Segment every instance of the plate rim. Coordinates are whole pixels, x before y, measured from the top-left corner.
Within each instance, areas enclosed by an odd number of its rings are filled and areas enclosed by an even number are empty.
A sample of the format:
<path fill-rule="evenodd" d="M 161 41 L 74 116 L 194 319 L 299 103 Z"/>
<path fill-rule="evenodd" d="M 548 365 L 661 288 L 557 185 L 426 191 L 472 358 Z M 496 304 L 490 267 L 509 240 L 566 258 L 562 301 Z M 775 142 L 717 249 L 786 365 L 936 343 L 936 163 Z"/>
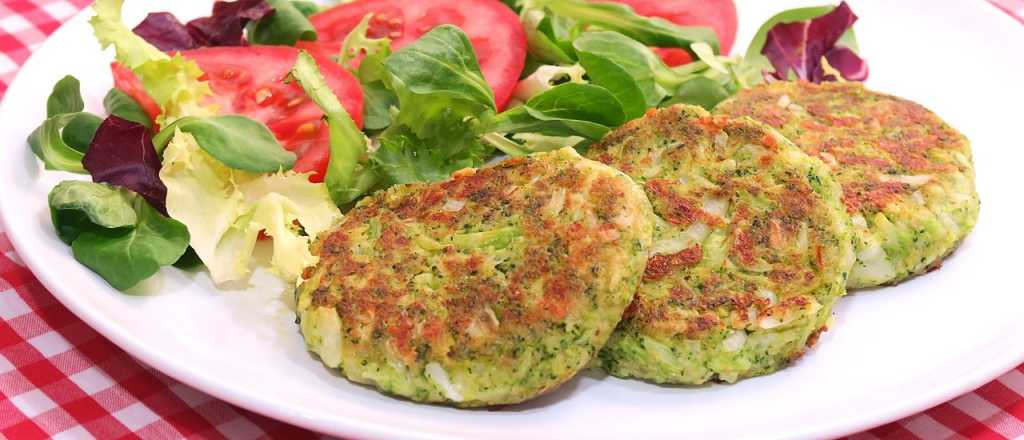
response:
<path fill-rule="evenodd" d="M 227 403 L 264 416 L 320 433 L 367 438 L 459 438 L 446 433 L 426 433 L 408 429 L 401 425 L 379 425 L 340 415 L 329 420 L 306 417 L 300 411 L 279 405 L 266 404 L 258 399 L 245 399 L 248 392 L 218 383 L 200 374 L 195 374 L 171 356 L 164 355 L 158 350 L 147 348 L 145 344 L 115 330 L 109 320 L 104 320 L 100 314 L 90 314 L 83 302 L 76 301 L 74 294 L 63 294 L 62 284 L 52 271 L 36 269 L 47 267 L 32 251 L 24 252 L 31 247 L 25 238 L 13 233 L 9 227 L 14 214 L 5 197 L 0 197 L 0 224 L 14 249 L 36 279 L 67 309 L 101 335 L 138 360 L 175 380 Z M 984 363 L 989 368 L 976 368 L 971 375 L 962 376 L 962 380 L 935 387 L 933 392 L 896 399 L 894 404 L 880 407 L 866 415 L 846 417 L 844 423 L 811 426 L 807 429 L 791 431 L 799 438 L 840 437 L 868 430 L 918 413 L 972 391 L 1005 374 L 1024 362 L 1024 347 L 1017 353 L 1007 351 L 1003 357 Z M 0 106 L 0 115 L 7 113 L 10 92 L 28 80 L 23 73 L 25 67 L 37 61 L 37 54 L 52 45 L 53 36 L 65 32 L 70 23 L 87 20 L 92 10 L 88 6 L 66 21 L 41 44 L 19 68 L 18 73 L 10 83 Z M 960 6 L 985 10 L 989 21 L 1002 22 L 999 26 L 1013 26 L 1024 39 L 1024 26 L 987 0 L 978 0 L 975 4 L 964 3 Z"/>

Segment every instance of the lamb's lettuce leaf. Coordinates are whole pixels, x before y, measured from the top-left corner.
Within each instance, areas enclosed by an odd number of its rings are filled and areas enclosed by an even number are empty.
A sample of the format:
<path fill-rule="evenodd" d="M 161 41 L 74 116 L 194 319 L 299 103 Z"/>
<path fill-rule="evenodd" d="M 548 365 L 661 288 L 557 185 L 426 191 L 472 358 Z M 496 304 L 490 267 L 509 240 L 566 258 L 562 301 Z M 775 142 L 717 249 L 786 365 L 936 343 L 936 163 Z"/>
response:
<path fill-rule="evenodd" d="M 370 157 L 379 171 L 392 183 L 406 183 L 415 181 L 444 179 L 458 169 L 482 165 L 492 154 L 493 148 L 480 142 L 478 132 L 482 121 L 492 116 L 496 108 L 493 93 L 484 78 L 469 39 L 461 29 L 450 25 L 443 25 L 436 28 L 412 44 L 392 54 L 383 62 L 387 72 L 386 83 L 397 98 L 399 110 L 392 123 L 379 137 L 380 148 Z"/>
<path fill-rule="evenodd" d="M 184 225 L 157 212 L 144 199 L 125 189 L 98 183 L 78 181 L 66 181 L 57 185 L 49 195 L 51 218 L 59 237 L 71 246 L 75 259 L 94 271 L 119 290 L 126 290 L 155 274 L 162 267 L 170 265 L 179 260 L 188 247 L 189 233 Z"/>
<path fill-rule="evenodd" d="M 408 100 L 443 99 L 459 102 L 482 109 L 496 110 L 493 92 L 484 78 L 473 48 L 466 34 L 456 26 L 442 25 L 429 32 L 412 44 L 396 52 L 386 59 L 385 65 L 392 76 L 393 87 Z M 406 118 L 412 120 L 419 118 Z"/>
<path fill-rule="evenodd" d="M 617 32 L 593 31 L 582 34 L 574 43 L 580 60 L 593 84 L 602 86 L 613 92 L 620 101 L 629 120 L 641 116 L 648 108 L 677 103 L 687 103 L 710 108 L 733 93 L 741 87 L 738 70 L 739 60 L 717 56 L 712 47 L 703 42 L 695 42 L 690 47 L 698 61 L 679 68 L 670 68 L 653 52 L 646 46 Z"/>
<path fill-rule="evenodd" d="M 82 174 L 87 173 L 81 163 L 84 153 L 74 148 L 67 143 L 62 136 L 62 132 L 79 114 L 70 113 L 55 116 L 45 120 L 41 126 L 31 133 L 27 140 L 33 152 L 43 163 L 45 169 L 50 170 L 64 171 Z"/>
<path fill-rule="evenodd" d="M 325 182 L 332 198 L 339 207 L 353 202 L 374 186 L 378 180 L 374 171 L 364 159 L 368 150 L 367 140 L 324 79 L 314 58 L 304 51 L 299 54 L 291 75 L 303 87 L 307 94 L 325 113 L 330 135 L 330 159 L 325 178 Z"/>
<path fill-rule="evenodd" d="M 314 41 L 318 38 L 316 30 L 308 18 L 310 10 L 310 5 L 303 2 L 295 2 L 291 0 L 267 0 L 274 12 L 252 23 L 249 27 L 249 39 L 252 44 L 277 45 L 293 46 L 299 41 Z"/>
<path fill-rule="evenodd" d="M 299 0 L 292 0 L 291 3 L 295 8 L 305 16 L 308 17 L 320 12 L 321 8 L 317 3 L 313 1 Z"/>
<path fill-rule="evenodd" d="M 53 188 L 48 197 L 52 222 L 60 239 L 69 245 L 84 232 L 95 226 L 111 229 L 135 226 L 137 215 L 132 206 L 130 192 L 123 188 L 104 184 L 95 184 L 84 181 L 63 181 Z"/>
<path fill-rule="evenodd" d="M 265 125 L 248 117 L 241 115 L 223 115 L 206 117 L 185 117 L 164 128 L 153 140 L 157 151 L 162 151 L 178 130 L 193 135 L 201 147 L 208 153 L 230 168 L 257 173 L 265 173 L 290 170 L 296 161 L 296 155 L 284 149 Z"/>
<path fill-rule="evenodd" d="M 56 83 L 47 101 L 47 116 L 52 117 L 60 114 L 81 112 L 84 108 L 84 102 L 80 90 L 80 82 L 73 76 L 67 75 Z"/>
<path fill-rule="evenodd" d="M 157 273 L 161 267 L 172 265 L 181 258 L 188 246 L 189 237 L 188 230 L 181 223 L 166 217 L 155 210 L 143 199 L 137 197 L 131 202 L 139 220 L 132 228 L 120 229 L 102 229 L 98 228 L 85 232 L 72 243 L 73 255 L 77 260 L 97 273 L 118 290 L 126 290 Z"/>
<path fill-rule="evenodd" d="M 587 70 L 579 64 L 569 66 L 549 65 L 538 66 L 533 73 L 520 81 L 514 91 L 510 107 L 527 102 L 535 96 L 547 91 L 558 85 L 569 82 L 581 84 L 588 83 Z"/>
<path fill-rule="evenodd" d="M 711 79 L 704 77 L 697 77 L 682 84 L 672 98 L 664 104 L 665 106 L 677 104 L 687 104 L 700 106 L 710 111 L 719 103 L 730 97 L 733 93 L 720 83 Z"/>
<path fill-rule="evenodd" d="M 69 74 L 57 82 L 47 100 L 47 119 L 28 137 L 27 141 L 34 154 L 42 161 L 46 169 L 82 173 L 86 172 L 80 163 L 101 122 L 100 117 L 84 111 L 84 102 L 81 96 L 79 81 Z"/>
<path fill-rule="evenodd" d="M 586 32 L 573 42 L 580 57 L 580 63 L 587 69 L 592 81 L 599 85 L 606 85 L 616 89 L 620 88 L 619 84 L 626 81 L 621 76 L 623 72 L 627 74 L 640 93 L 646 108 L 656 106 L 677 87 L 683 82 L 682 78 L 665 65 L 663 61 L 646 46 L 620 33 L 604 31 Z M 616 96 L 628 100 L 628 90 L 624 90 Z M 636 115 L 636 106 L 632 103 L 630 114 Z"/>
<path fill-rule="evenodd" d="M 490 131 L 506 133 L 531 133 L 549 136 L 578 136 L 592 140 L 597 140 L 604 136 L 611 128 L 621 125 L 626 119 L 622 106 L 616 97 L 604 88 L 593 85 L 570 83 L 562 84 L 534 97 L 526 104 L 509 110 L 497 116 L 491 126 L 487 127 Z"/>
<path fill-rule="evenodd" d="M 521 20 L 527 37 L 529 57 L 540 64 L 561 65 L 573 64 L 576 60 L 574 50 L 571 43 L 581 30 L 572 20 L 563 17 L 547 14 L 541 10 L 529 10 L 522 14 Z"/>
<path fill-rule="evenodd" d="M 694 27 L 680 26 L 659 18 L 644 17 L 638 14 L 629 6 L 610 2 L 592 2 L 584 0 L 525 0 L 524 9 L 548 11 L 553 15 L 574 20 L 584 26 L 595 26 L 603 29 L 620 33 L 647 46 L 667 48 L 680 48 L 692 52 L 689 46 L 696 42 L 703 42 L 708 44 L 718 53 L 719 43 L 714 31 L 707 27 Z"/>
<path fill-rule="evenodd" d="M 113 88 L 107 93 L 103 101 L 104 108 L 108 114 L 143 125 L 148 129 L 152 129 L 152 122 L 146 113 L 138 103 L 138 102 L 119 89 Z"/>

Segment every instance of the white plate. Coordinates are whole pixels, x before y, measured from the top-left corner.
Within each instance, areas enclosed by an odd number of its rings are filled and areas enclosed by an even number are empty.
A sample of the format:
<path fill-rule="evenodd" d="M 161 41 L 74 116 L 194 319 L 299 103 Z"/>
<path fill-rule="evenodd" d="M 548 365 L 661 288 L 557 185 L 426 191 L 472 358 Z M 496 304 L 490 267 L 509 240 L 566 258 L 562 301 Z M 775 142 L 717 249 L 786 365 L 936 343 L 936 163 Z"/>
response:
<path fill-rule="evenodd" d="M 69 248 L 57 240 L 47 215 L 46 194 L 55 183 L 70 176 L 42 171 L 23 139 L 43 119 L 46 96 L 57 78 L 74 73 L 82 82 L 89 107 L 96 111 L 111 82 L 106 65 L 111 56 L 100 52 L 82 14 L 58 31 L 25 65 L 0 108 L 0 213 L 16 249 L 40 280 L 73 312 L 131 354 L 175 378 L 236 405 L 308 428 L 341 436 L 432 438 L 463 437 L 485 438 L 826 437 L 855 432 L 920 411 L 980 385 L 1024 361 L 1024 292 L 1019 281 L 1021 192 L 1024 85 L 1024 28 L 981 0 L 912 0 L 900 1 L 853 1 L 862 19 L 857 28 L 862 48 L 873 68 L 870 86 L 921 102 L 935 110 L 972 139 L 983 206 L 977 229 L 941 270 L 891 288 L 856 293 L 840 302 L 832 331 L 798 365 L 773 375 L 733 384 L 694 388 L 664 387 L 584 373 L 554 393 L 524 405 L 493 411 L 471 411 L 416 404 L 387 397 L 333 375 L 306 353 L 292 313 L 281 299 L 284 286 L 263 272 L 256 275 L 247 291 L 214 291 L 206 275 L 167 270 L 145 288 L 157 293 L 128 295 L 116 291 L 72 259 Z M 800 1 L 741 1 L 741 49 L 763 19 Z M 127 19 L 140 20 L 146 11 L 171 9 L 186 18 L 209 10 L 206 2 L 129 1 Z"/>

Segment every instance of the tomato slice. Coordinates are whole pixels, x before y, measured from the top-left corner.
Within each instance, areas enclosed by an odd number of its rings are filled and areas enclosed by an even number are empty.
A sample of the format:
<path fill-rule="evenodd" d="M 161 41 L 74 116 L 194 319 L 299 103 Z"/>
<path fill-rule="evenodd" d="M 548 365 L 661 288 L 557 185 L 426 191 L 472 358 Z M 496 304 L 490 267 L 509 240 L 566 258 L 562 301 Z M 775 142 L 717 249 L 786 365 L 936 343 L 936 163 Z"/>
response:
<path fill-rule="evenodd" d="M 659 17 L 680 25 L 689 26 L 709 26 L 714 30 L 719 39 L 722 54 L 729 54 L 736 38 L 738 25 L 737 9 L 733 0 L 600 0 L 621 3 L 631 6 L 640 16 Z M 677 66 L 691 62 L 692 58 L 686 51 L 677 48 L 665 49 L 660 48 L 655 51 L 671 66 Z"/>
<path fill-rule="evenodd" d="M 294 66 L 299 50 L 291 47 L 269 46 L 250 46 L 246 47 L 212 47 L 181 52 L 184 57 L 194 60 L 204 72 L 213 92 L 207 103 L 217 105 L 222 114 L 242 114 L 265 124 L 285 148 L 296 153 L 298 157 L 294 170 L 300 172 L 314 172 L 311 180 L 318 182 L 323 180 L 329 156 L 329 145 L 326 125 L 322 121 L 323 113 L 296 82 L 286 84 L 284 80 Z M 358 126 L 362 126 L 363 96 L 360 84 L 349 72 L 327 58 L 314 54 L 325 79 Z M 152 118 L 159 114 L 159 108 L 145 92 L 138 79 L 130 70 L 115 64 L 113 68 L 116 87 L 136 99 Z"/>
<path fill-rule="evenodd" d="M 524 67 L 527 47 L 526 37 L 517 15 L 498 0 L 361 0 L 340 5 L 312 16 L 311 20 L 318 32 L 318 42 L 313 44 L 325 53 L 336 55 L 340 50 L 341 43 L 367 13 L 373 13 L 368 34 L 374 38 L 387 37 L 392 39 L 392 48 L 396 50 L 406 46 L 437 26 L 444 24 L 452 24 L 461 28 L 468 36 L 475 50 L 484 76 L 494 92 L 497 106 L 502 110 L 512 94 Z"/>
<path fill-rule="evenodd" d="M 115 87 L 133 98 L 142 108 L 151 120 L 155 121 L 161 112 L 159 105 L 147 94 L 137 76 L 129 69 L 114 61 L 111 66 Z"/>

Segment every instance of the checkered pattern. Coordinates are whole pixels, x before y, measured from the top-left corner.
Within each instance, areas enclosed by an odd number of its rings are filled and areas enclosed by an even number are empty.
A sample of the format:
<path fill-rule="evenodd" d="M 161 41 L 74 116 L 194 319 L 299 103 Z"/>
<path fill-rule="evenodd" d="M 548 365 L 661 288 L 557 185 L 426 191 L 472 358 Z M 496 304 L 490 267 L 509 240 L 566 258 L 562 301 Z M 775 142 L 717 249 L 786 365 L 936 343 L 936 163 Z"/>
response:
<path fill-rule="evenodd" d="M 180 383 L 139 362 L 104 338 L 68 311 L 38 282 L 14 252 L 8 239 L 0 229 L 0 391 L 0 438 L 15 439 L 107 439 L 130 438 L 159 439 L 194 438 L 202 439 L 317 438 L 313 433 L 234 407 Z M 0 97 L 4 93 L 19 67 L 49 34 L 87 5 L 92 0 L 0 0 Z"/>
<path fill-rule="evenodd" d="M 995 5 L 1008 13 L 1022 23 L 1024 23 L 1024 0 L 989 0 Z"/>
<path fill-rule="evenodd" d="M 62 1 L 40 0 L 0 0 L 0 96 L 4 93 L 19 67 L 44 40 L 46 36 L 54 31 L 65 21 L 89 4 L 92 0 L 66 0 Z"/>
<path fill-rule="evenodd" d="M 174 380 L 142 364 L 106 340 L 63 307 L 39 283 L 14 252 L 7 237 L 0 231 L 0 414 L 0 438 L 18 439 L 53 438 L 231 438 L 311 438 L 314 434 L 228 405 Z M 890 439 L 1012 439 L 1024 436 L 1024 365 L 975 391 L 911 417 L 852 436 L 851 440 Z M 0 97 L 17 70 L 39 44 L 64 21 L 89 4 L 91 0 L 0 0 Z M 1024 0 L 991 0 L 992 2 L 1024 23 Z"/>
<path fill-rule="evenodd" d="M 70 439 L 160 438 L 241 439 L 272 438 L 315 438 L 312 433 L 233 407 L 176 381 L 140 363 L 102 337 L 56 301 L 21 263 L 4 234 L 0 233 L 0 382 L 0 438 L 21 439 L 65 438 Z"/>

